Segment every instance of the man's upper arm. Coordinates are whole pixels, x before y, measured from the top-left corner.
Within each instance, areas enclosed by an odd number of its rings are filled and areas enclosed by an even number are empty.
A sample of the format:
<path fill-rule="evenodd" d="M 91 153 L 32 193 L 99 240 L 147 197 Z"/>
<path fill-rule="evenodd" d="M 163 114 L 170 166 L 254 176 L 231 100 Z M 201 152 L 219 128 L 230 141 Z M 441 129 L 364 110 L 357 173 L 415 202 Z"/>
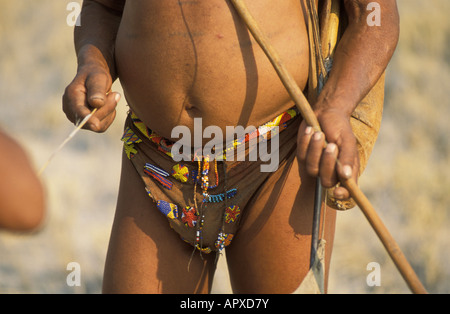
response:
<path fill-rule="evenodd" d="M 373 0 L 343 0 L 344 5 L 348 15 L 350 21 L 356 21 L 356 22 L 360 21 L 361 17 L 368 12 L 369 4 L 373 3 Z M 394 18 L 398 15 L 397 8 L 397 0 L 386 0 L 384 1 L 376 2 L 382 11 L 383 15 Z"/>
<path fill-rule="evenodd" d="M 126 0 L 92 0 L 114 10 L 116 10 L 122 12 L 124 8 Z"/>

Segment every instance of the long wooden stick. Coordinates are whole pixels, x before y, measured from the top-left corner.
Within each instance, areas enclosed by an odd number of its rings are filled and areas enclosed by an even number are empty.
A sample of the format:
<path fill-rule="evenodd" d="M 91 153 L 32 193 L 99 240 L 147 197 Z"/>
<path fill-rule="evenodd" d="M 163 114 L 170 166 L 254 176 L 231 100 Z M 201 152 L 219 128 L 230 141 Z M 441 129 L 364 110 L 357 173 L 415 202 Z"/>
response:
<path fill-rule="evenodd" d="M 253 18 L 245 4 L 242 0 L 230 0 L 252 34 L 267 56 L 274 67 L 277 73 L 308 125 L 312 127 L 315 131 L 322 131 L 316 116 L 303 93 L 284 65 L 278 54 L 259 27 L 255 19 Z M 348 179 L 341 183 L 348 189 L 351 195 L 368 220 L 388 252 L 399 271 L 413 293 L 422 294 L 426 294 L 427 292 L 409 263 L 394 239 L 378 215 L 368 199 L 365 196 L 353 179 Z"/>

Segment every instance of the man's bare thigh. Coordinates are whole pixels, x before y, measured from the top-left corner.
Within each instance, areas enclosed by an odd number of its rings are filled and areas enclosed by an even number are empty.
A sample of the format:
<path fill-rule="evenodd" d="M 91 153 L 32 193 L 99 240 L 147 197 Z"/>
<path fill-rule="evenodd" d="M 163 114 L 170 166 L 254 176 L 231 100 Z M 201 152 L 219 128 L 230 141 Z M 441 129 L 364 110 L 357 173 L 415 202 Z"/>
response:
<path fill-rule="evenodd" d="M 245 208 L 246 216 L 242 223 L 241 227 L 232 244 L 227 250 L 227 256 L 233 289 L 237 293 L 291 293 L 299 286 L 309 269 L 314 196 L 315 192 L 315 180 L 300 172 L 296 158 L 290 167 L 285 168 L 283 172 L 274 174 L 257 193 L 254 200 Z M 327 210 L 326 228 L 325 237 L 327 241 L 326 263 L 328 267 L 334 234 L 335 218 L 335 211 Z"/>
<path fill-rule="evenodd" d="M 106 262 L 103 287 L 104 293 L 205 293 L 209 292 L 215 268 L 215 255 L 204 255 L 202 260 L 197 251 L 191 259 L 193 247 L 182 241 L 179 237 L 170 227 L 166 219 L 158 210 L 146 193 L 141 179 L 126 156 L 123 157 L 122 174 L 117 207 Z"/>

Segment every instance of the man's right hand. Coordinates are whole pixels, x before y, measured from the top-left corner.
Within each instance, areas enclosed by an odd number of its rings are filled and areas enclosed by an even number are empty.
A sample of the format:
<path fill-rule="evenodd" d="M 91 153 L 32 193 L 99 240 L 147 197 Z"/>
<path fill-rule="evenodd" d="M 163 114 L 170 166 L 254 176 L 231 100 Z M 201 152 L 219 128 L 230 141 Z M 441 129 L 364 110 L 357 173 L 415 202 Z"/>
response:
<path fill-rule="evenodd" d="M 115 92 L 111 92 L 112 80 L 111 75 L 105 61 L 100 59 L 96 62 L 91 59 L 92 55 L 89 62 L 79 62 L 78 72 L 75 78 L 67 87 L 63 96 L 63 110 L 70 121 L 77 125 L 97 107 L 97 111 L 88 121 L 83 128 L 99 133 L 105 132 L 110 126 L 114 120 L 116 115 L 116 107 L 121 97 L 119 93 Z"/>

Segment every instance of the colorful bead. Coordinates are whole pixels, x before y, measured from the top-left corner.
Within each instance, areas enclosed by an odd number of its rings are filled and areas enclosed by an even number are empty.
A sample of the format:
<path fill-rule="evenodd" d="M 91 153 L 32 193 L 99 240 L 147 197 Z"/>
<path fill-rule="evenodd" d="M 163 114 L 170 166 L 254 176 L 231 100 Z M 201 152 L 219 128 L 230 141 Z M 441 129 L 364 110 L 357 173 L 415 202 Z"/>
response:
<path fill-rule="evenodd" d="M 148 195 L 151 199 L 155 199 L 154 198 L 150 190 L 146 187 L 145 188 L 145 189 Z"/>
<path fill-rule="evenodd" d="M 223 193 L 215 195 L 210 195 L 206 198 L 203 201 L 203 202 L 208 203 L 216 203 L 224 201 L 227 197 L 229 199 L 234 197 L 237 193 L 237 189 L 235 188 L 231 190 L 230 190 L 225 193 Z"/>
<path fill-rule="evenodd" d="M 225 237 L 223 232 L 221 232 L 218 234 L 218 238 L 215 243 L 215 247 L 220 250 L 219 251 L 219 252 L 223 250 L 225 246 L 224 245 Z"/>
<path fill-rule="evenodd" d="M 185 183 L 188 181 L 189 175 L 189 169 L 185 166 L 181 164 L 174 165 L 171 173 L 173 177 L 181 182 Z"/>
<path fill-rule="evenodd" d="M 225 214 L 225 222 L 228 223 L 232 223 L 236 222 L 239 217 L 241 213 L 240 207 L 236 205 L 234 206 L 230 206 L 226 209 Z"/>
<path fill-rule="evenodd" d="M 202 179 L 202 184 L 203 194 L 204 198 L 208 197 L 208 193 L 207 192 L 209 185 L 209 176 L 208 178 L 209 170 L 209 156 L 205 156 L 207 157 L 204 157 L 203 166 L 202 176 L 201 181 Z"/>
<path fill-rule="evenodd" d="M 130 144 L 139 143 L 143 141 L 134 133 L 134 132 L 131 128 L 127 127 L 125 130 L 121 140 L 122 142 L 123 140 L 124 144 Z"/>
<path fill-rule="evenodd" d="M 133 123 L 139 130 L 139 131 L 147 137 L 149 138 L 152 131 L 133 113 L 135 112 L 131 112 L 131 119 Z"/>
<path fill-rule="evenodd" d="M 196 247 L 200 252 L 207 254 L 211 253 L 212 251 L 209 247 L 205 248 L 199 247 L 201 246 L 197 244 Z"/>
<path fill-rule="evenodd" d="M 218 186 L 219 182 L 219 176 L 218 172 L 217 159 L 215 159 L 215 171 L 216 181 L 214 186 L 213 186 L 209 188 L 214 188 Z"/>
<path fill-rule="evenodd" d="M 130 158 L 130 160 L 139 152 L 135 149 L 134 144 L 124 144 L 124 150 L 129 160 Z"/>
<path fill-rule="evenodd" d="M 182 209 L 181 221 L 185 224 L 185 226 L 193 228 L 194 227 L 197 225 L 198 217 L 198 215 L 195 208 L 188 206 L 187 207 Z"/>
<path fill-rule="evenodd" d="M 232 241 L 233 237 L 234 239 L 234 234 L 223 234 L 225 235 L 224 246 L 226 247 L 230 245 Z"/>
<path fill-rule="evenodd" d="M 175 219 L 178 218 L 178 207 L 174 204 L 172 204 L 162 200 L 160 200 L 157 202 L 157 206 L 160 211 L 166 216 L 171 219 Z"/>
<path fill-rule="evenodd" d="M 173 186 L 173 183 L 169 180 L 167 179 L 163 176 L 159 174 L 149 170 L 146 168 L 144 168 L 144 173 L 158 181 L 159 183 L 169 190 L 171 190 Z"/>
<path fill-rule="evenodd" d="M 218 238 L 215 243 L 215 247 L 219 249 L 219 251 L 224 250 L 222 249 L 230 245 L 234 236 L 234 234 L 229 234 L 221 232 L 220 232 L 218 236 Z"/>
<path fill-rule="evenodd" d="M 169 176 L 169 173 L 168 173 L 162 169 L 158 167 L 148 163 L 146 163 L 144 167 L 147 170 L 158 174 L 162 176 L 167 177 Z"/>
<path fill-rule="evenodd" d="M 219 183 L 219 177 L 217 163 L 217 159 L 215 159 L 215 184 L 213 185 L 209 185 L 208 183 L 208 189 L 213 189 L 217 187 Z M 192 173 L 191 173 L 194 183 L 194 184 L 201 183 L 202 183 L 201 180 L 200 176 L 198 175 L 199 171 L 197 170 L 192 170 Z"/>
<path fill-rule="evenodd" d="M 149 139 L 158 146 L 158 150 L 164 152 L 167 156 L 172 157 L 171 148 L 172 147 L 174 143 L 168 140 L 166 140 L 162 137 L 158 135 L 150 129 L 132 112 L 131 113 L 131 118 L 134 125 L 143 135 Z"/>
<path fill-rule="evenodd" d="M 172 156 L 171 151 L 174 144 L 174 143 L 166 139 L 162 138 L 159 142 L 159 145 L 158 150 L 164 153 L 169 156 Z"/>
<path fill-rule="evenodd" d="M 194 184 L 199 183 L 203 185 L 203 181 L 207 179 L 203 179 L 204 176 L 209 174 L 209 157 L 205 157 L 208 158 L 208 163 L 203 166 L 207 168 L 200 172 L 201 168 L 201 164 L 199 161 L 199 170 L 192 170 L 192 178 L 194 182 Z M 208 184 L 208 189 L 212 189 L 216 188 L 219 184 L 219 171 L 217 167 L 217 159 L 214 159 L 214 173 L 216 177 L 216 183 L 213 185 L 209 185 L 209 182 Z M 202 173 L 203 177 L 199 177 L 199 173 Z M 209 181 L 209 177 L 208 180 Z"/>

